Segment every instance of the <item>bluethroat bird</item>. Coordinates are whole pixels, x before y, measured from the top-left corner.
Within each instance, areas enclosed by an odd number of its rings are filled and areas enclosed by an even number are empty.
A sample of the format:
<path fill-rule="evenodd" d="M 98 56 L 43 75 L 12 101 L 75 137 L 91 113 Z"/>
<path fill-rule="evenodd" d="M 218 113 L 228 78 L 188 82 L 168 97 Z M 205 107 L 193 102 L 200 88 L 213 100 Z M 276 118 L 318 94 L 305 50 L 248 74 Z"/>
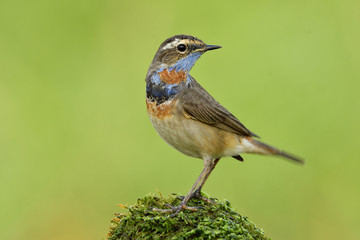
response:
<path fill-rule="evenodd" d="M 151 122 L 158 133 L 168 144 L 184 154 L 193 157 L 203 159 L 204 168 L 189 192 L 183 199 L 179 206 L 168 209 L 153 209 L 162 212 L 171 212 L 178 213 L 183 209 L 196 210 L 196 208 L 187 206 L 188 200 L 192 197 L 201 197 L 201 190 L 212 171 L 222 157 L 232 157 L 243 162 L 242 153 L 253 153 L 269 155 L 277 155 L 299 163 L 304 163 L 301 159 L 257 140 L 258 136 L 249 130 L 232 114 L 211 96 L 189 73 L 195 63 L 205 52 L 221 48 L 216 45 L 208 45 L 196 37 L 185 35 L 176 35 L 164 41 L 160 46 L 149 68 L 146 78 L 146 101 L 147 109 Z"/>

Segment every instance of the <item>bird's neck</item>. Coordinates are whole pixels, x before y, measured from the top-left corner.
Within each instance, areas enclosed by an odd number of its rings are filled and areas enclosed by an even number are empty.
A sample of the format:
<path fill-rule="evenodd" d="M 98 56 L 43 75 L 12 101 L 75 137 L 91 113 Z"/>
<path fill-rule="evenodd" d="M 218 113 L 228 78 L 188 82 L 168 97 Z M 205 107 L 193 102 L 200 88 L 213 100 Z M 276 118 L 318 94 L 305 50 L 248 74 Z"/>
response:
<path fill-rule="evenodd" d="M 169 67 L 170 72 L 171 71 L 173 70 L 186 72 L 190 72 L 190 71 L 196 62 L 200 57 L 203 54 L 200 52 L 194 52 L 184 58 L 181 59 L 176 62 L 176 63 Z"/>
<path fill-rule="evenodd" d="M 152 82 L 156 83 L 160 83 L 160 81 L 165 82 L 163 83 L 171 85 L 176 84 L 178 84 L 182 82 L 190 81 L 189 74 L 188 74 L 196 62 L 202 54 L 201 52 L 194 52 L 189 55 L 179 60 L 173 64 L 169 66 L 164 67 L 164 66 L 154 73 L 152 77 L 150 78 Z"/>
<path fill-rule="evenodd" d="M 170 66 L 163 67 L 158 70 L 151 73 L 147 79 L 147 83 L 146 90 L 148 100 L 155 101 L 160 104 L 163 102 L 173 98 L 181 91 L 185 89 L 190 87 L 192 80 L 189 74 L 189 72 L 195 63 L 202 53 L 198 52 L 195 52 L 182 59 L 181 59 L 174 64 Z"/>
<path fill-rule="evenodd" d="M 155 83 L 159 82 L 156 80 L 159 80 L 167 85 L 177 85 L 181 83 L 182 82 L 186 82 L 188 79 L 188 72 L 186 71 L 169 68 L 164 68 L 166 69 L 161 69 L 152 77 L 152 81 L 153 79 Z"/>
<path fill-rule="evenodd" d="M 154 101 L 158 104 L 160 104 L 175 97 L 181 90 L 188 85 L 191 81 L 190 75 L 186 72 L 180 70 L 165 68 L 166 69 L 161 69 L 152 75 L 147 82 L 146 89 L 146 94 L 149 101 Z"/>

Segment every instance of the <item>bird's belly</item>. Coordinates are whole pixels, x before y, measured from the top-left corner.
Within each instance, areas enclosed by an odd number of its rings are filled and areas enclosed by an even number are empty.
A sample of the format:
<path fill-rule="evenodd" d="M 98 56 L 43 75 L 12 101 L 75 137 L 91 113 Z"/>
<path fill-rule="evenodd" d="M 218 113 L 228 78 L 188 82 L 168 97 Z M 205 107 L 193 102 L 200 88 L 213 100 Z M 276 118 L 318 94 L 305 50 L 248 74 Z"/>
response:
<path fill-rule="evenodd" d="M 231 156 L 239 154 L 239 139 L 235 134 L 226 132 L 217 128 L 205 124 L 185 117 L 182 113 L 175 111 L 176 107 L 176 101 L 172 101 L 166 102 L 158 106 L 147 101 L 147 105 L 149 116 L 154 127 L 160 136 L 170 145 L 184 154 L 192 157 L 201 158 L 207 157 L 216 158 L 227 156 Z"/>

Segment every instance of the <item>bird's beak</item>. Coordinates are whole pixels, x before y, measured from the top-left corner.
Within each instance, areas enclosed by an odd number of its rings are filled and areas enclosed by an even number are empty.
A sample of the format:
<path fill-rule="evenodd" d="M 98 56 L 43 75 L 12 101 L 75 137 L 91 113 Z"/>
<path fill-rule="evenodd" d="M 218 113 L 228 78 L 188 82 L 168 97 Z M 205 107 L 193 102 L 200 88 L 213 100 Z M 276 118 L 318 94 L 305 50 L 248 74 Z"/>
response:
<path fill-rule="evenodd" d="M 205 48 L 202 50 L 206 51 L 213 50 L 221 48 L 221 46 L 215 45 L 205 45 Z"/>

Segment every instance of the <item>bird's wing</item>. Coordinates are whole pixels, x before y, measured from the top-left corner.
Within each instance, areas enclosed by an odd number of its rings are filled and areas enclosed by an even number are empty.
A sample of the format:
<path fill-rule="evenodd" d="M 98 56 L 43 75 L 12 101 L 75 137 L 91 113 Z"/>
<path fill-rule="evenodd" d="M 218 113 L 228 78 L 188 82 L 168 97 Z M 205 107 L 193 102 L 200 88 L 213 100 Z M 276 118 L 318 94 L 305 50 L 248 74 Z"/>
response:
<path fill-rule="evenodd" d="M 241 136 L 250 136 L 259 137 L 250 131 L 233 115 L 225 108 L 213 98 L 210 94 L 195 81 L 192 82 L 193 86 L 186 91 L 181 97 L 180 101 L 183 108 L 183 112 L 185 116 L 194 120 L 216 127 L 225 131 L 230 132 L 237 134 Z"/>

